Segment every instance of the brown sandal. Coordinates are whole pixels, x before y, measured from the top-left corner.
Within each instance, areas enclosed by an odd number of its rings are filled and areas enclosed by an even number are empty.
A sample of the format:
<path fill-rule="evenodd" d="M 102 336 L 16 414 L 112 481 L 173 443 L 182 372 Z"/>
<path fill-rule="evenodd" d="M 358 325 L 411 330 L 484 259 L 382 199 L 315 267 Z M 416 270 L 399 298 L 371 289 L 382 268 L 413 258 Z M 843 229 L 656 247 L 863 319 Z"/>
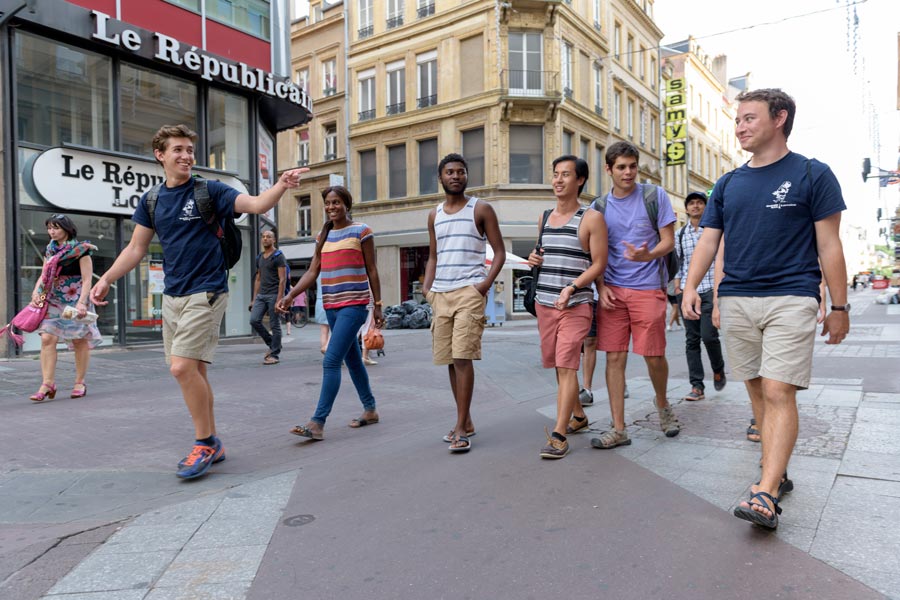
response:
<path fill-rule="evenodd" d="M 307 427 L 309 426 L 297 425 L 289 432 L 295 435 L 308 438 L 314 440 L 324 440 L 324 431 L 313 431 Z"/>
<path fill-rule="evenodd" d="M 358 418 L 352 419 L 350 423 L 349 422 L 349 427 L 354 428 L 358 428 L 378 423 L 380 419 L 376 412 L 375 416 L 372 418 L 365 418 L 365 413 Z"/>

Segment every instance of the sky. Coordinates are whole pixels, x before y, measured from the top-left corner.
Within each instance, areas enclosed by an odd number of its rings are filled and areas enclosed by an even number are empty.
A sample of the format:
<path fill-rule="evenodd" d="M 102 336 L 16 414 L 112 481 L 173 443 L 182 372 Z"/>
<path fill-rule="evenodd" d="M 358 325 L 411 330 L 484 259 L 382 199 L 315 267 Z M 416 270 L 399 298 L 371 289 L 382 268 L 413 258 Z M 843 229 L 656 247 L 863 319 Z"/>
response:
<path fill-rule="evenodd" d="M 751 72 L 750 84 L 752 88 L 778 87 L 792 95 L 797 103 L 796 121 L 788 143 L 790 149 L 828 164 L 839 178 L 848 208 L 843 221 L 868 228 L 870 241 L 877 237 L 876 208 L 892 213 L 900 200 L 900 185 L 879 189 L 876 178 L 864 184 L 861 177 L 862 158 L 871 157 L 873 166 L 897 170 L 900 140 L 897 105 L 898 35 L 900 31 L 900 3 L 896 0 L 856 0 L 854 8 L 858 19 L 855 53 L 851 28 L 848 41 L 848 0 L 754 0 L 748 3 L 731 0 L 655 0 L 655 20 L 665 34 L 662 44 L 680 41 L 692 34 L 709 57 L 726 54 L 729 78 Z M 880 141 L 880 155 L 876 150 L 876 139 Z"/>

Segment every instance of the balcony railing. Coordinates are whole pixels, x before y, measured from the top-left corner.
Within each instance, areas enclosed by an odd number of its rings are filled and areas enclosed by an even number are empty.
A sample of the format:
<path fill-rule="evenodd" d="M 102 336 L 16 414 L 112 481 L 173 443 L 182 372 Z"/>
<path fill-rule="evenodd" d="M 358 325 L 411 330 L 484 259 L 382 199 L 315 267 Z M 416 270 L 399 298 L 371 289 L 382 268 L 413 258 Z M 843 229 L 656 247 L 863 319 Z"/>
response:
<path fill-rule="evenodd" d="M 337 93 L 337 89 L 338 88 L 334 87 L 323 88 L 323 95 L 324 97 L 328 97 Z"/>
<path fill-rule="evenodd" d="M 402 26 L 404 22 L 403 15 L 399 15 L 394 17 L 386 19 L 386 28 L 391 29 Z"/>
<path fill-rule="evenodd" d="M 324 155 L 323 160 L 325 161 L 329 161 L 334 160 L 337 158 L 336 153 L 328 153 Z"/>
<path fill-rule="evenodd" d="M 300 159 L 299 161 L 298 159 L 297 166 L 300 167 L 306 166 L 309 164 L 309 160 L 307 159 Z"/>
<path fill-rule="evenodd" d="M 425 108 L 437 104 L 437 94 L 428 96 L 417 98 L 417 108 Z"/>
<path fill-rule="evenodd" d="M 374 25 L 369 25 L 358 29 L 358 39 L 364 39 L 373 35 L 374 31 Z"/>
<path fill-rule="evenodd" d="M 374 108 L 369 110 L 361 111 L 358 114 L 358 120 L 363 121 L 370 120 L 375 118 L 375 112 Z"/>
<path fill-rule="evenodd" d="M 561 95 L 557 86 L 559 71 L 513 70 L 502 70 L 501 75 L 501 86 L 510 96 L 541 97 Z"/>
<path fill-rule="evenodd" d="M 564 86 L 563 92 L 564 96 L 568 99 L 571 99 L 573 96 L 573 91 L 570 87 L 566 86 L 565 88 Z"/>
<path fill-rule="evenodd" d="M 601 106 L 599 105 L 595 105 L 594 110 L 594 111 L 598 116 L 602 116 L 603 112 L 603 110 Z"/>
<path fill-rule="evenodd" d="M 423 6 L 419 7 L 417 10 L 417 18 L 424 18 L 428 16 L 433 15 L 435 11 L 435 6 L 433 2 Z"/>
<path fill-rule="evenodd" d="M 392 115 L 404 113 L 406 108 L 405 106 L 405 102 L 400 102 L 393 104 L 387 105 L 386 110 L 386 115 Z"/>

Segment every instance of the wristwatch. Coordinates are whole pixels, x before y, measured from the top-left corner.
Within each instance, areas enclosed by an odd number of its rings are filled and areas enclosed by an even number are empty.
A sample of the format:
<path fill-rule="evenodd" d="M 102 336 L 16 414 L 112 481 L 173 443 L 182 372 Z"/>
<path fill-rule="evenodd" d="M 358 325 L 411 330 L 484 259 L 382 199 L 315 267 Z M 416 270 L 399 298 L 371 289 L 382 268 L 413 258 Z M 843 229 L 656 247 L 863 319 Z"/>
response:
<path fill-rule="evenodd" d="M 576 292 L 578 290 L 578 286 L 576 284 L 574 280 L 567 285 L 567 287 L 571 287 L 573 290 L 573 292 Z"/>
<path fill-rule="evenodd" d="M 851 310 L 851 306 L 849 303 L 845 305 L 831 305 L 831 310 L 834 311 L 844 311 L 848 312 Z"/>

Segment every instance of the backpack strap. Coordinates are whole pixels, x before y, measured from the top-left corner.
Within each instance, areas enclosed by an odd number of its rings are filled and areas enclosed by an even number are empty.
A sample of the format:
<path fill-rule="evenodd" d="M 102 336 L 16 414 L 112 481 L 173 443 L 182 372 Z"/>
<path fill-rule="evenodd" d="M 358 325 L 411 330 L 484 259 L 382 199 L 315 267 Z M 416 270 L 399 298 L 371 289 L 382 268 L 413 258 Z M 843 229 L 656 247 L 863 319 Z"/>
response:
<path fill-rule="evenodd" d="M 217 218 L 214 204 L 209 194 L 207 180 L 194 176 L 194 199 L 202 219 L 212 233 L 222 242 L 224 237 L 224 232 Z"/>
<path fill-rule="evenodd" d="M 607 195 L 603 195 L 595 198 L 590 207 L 595 210 L 605 215 L 605 211 L 607 204 Z"/>
<path fill-rule="evenodd" d="M 652 226 L 656 230 L 659 242 L 660 237 L 659 230 L 657 225 L 659 209 L 658 196 L 658 186 L 651 184 L 640 184 L 641 186 L 644 203 L 646 211 Z"/>
<path fill-rule="evenodd" d="M 147 209 L 151 225 L 151 229 L 155 229 L 155 210 L 157 203 L 159 194 L 163 183 L 158 183 L 149 190 L 147 194 Z"/>

